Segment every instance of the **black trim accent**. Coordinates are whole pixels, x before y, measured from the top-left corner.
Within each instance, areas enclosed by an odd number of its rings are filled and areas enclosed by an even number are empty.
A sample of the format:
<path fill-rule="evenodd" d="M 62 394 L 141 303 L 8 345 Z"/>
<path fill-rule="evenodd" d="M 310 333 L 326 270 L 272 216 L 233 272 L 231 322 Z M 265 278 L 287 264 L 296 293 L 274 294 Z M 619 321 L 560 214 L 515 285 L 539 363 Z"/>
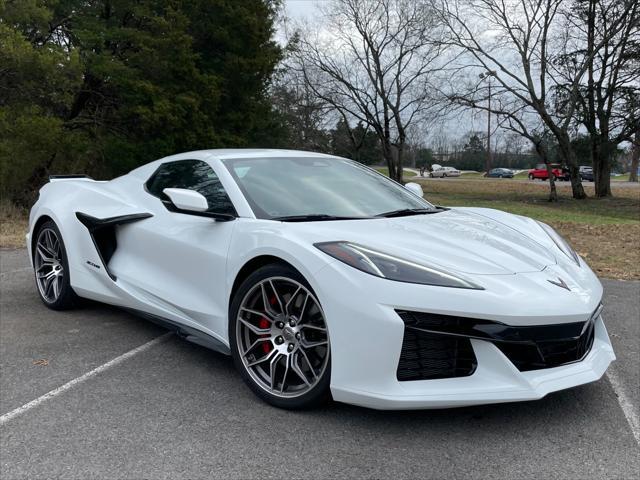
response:
<path fill-rule="evenodd" d="M 95 247 L 106 272 L 113 281 L 116 281 L 116 276 L 108 269 L 108 263 L 117 248 L 117 242 L 115 232 L 115 227 L 119 225 L 130 223 L 152 217 L 152 213 L 141 213 L 117 216 L 100 219 L 81 212 L 76 212 L 76 217 L 88 230 Z"/>
<path fill-rule="evenodd" d="M 172 320 L 139 310 L 127 307 L 119 307 L 124 310 L 176 333 L 181 338 L 204 347 L 228 356 L 232 355 L 229 347 L 214 337 L 198 329 L 180 324 Z"/>
<path fill-rule="evenodd" d="M 417 331 L 436 336 L 486 340 L 495 344 L 520 371 L 525 371 L 556 367 L 580 361 L 588 354 L 592 346 L 594 338 L 595 322 L 602 309 L 601 304 L 588 321 L 561 324 L 526 326 L 511 326 L 495 321 L 438 314 L 400 310 L 396 311 L 405 324 L 405 336 L 407 331 Z"/>
<path fill-rule="evenodd" d="M 148 185 L 163 168 L 164 167 L 170 164 L 186 161 L 202 162 L 208 165 L 219 180 L 219 177 L 208 162 L 203 160 L 191 159 L 180 159 L 161 163 L 143 184 L 144 191 L 151 196 L 160 200 L 163 206 L 170 212 L 203 217 L 214 219 L 216 221 L 230 221 L 235 220 L 238 216 L 235 206 L 229 197 L 229 201 L 233 210 L 233 214 L 216 213 L 207 211 L 201 212 L 197 212 L 189 210 L 184 210 L 176 207 L 166 194 L 157 195 L 151 192 Z"/>
<path fill-rule="evenodd" d="M 66 179 L 87 179 L 94 180 L 91 176 L 84 174 L 68 174 L 64 175 L 49 175 L 49 180 Z"/>
<path fill-rule="evenodd" d="M 161 200 L 165 207 L 171 212 L 203 217 L 212 219 L 223 222 L 235 220 L 238 217 L 231 215 L 205 211 L 201 212 L 194 211 L 181 209 L 177 207 L 170 201 Z"/>

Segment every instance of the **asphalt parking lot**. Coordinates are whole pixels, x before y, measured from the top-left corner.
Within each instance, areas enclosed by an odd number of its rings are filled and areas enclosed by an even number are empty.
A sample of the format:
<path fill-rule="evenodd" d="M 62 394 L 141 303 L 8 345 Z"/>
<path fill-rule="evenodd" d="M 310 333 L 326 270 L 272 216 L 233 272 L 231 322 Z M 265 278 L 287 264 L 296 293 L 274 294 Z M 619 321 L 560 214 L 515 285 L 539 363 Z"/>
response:
<path fill-rule="evenodd" d="M 0 479 L 25 478 L 363 478 L 637 478 L 640 467 L 638 412 L 640 401 L 640 282 L 605 281 L 605 318 L 618 358 L 607 375 L 597 383 L 549 395 L 541 401 L 447 410 L 406 412 L 380 412 L 334 403 L 313 412 L 286 412 L 261 403 L 243 384 L 228 358 L 181 340 L 154 325 L 112 307 L 94 305 L 66 313 L 49 311 L 38 300 L 24 250 L 0 251 Z M 50 398 L 29 403 L 54 390 Z M 101 371 L 82 377 L 105 364 Z M 145 345 L 124 358 L 119 356 Z"/>

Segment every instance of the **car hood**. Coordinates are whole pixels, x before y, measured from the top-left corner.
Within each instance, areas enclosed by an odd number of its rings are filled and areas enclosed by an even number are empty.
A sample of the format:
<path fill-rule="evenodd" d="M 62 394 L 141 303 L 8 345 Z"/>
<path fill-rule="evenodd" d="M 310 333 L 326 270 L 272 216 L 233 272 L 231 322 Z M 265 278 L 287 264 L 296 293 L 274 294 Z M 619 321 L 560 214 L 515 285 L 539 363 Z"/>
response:
<path fill-rule="evenodd" d="M 531 220 L 497 211 L 495 217 L 500 219 L 491 218 L 491 209 L 452 209 L 440 213 L 383 219 L 297 223 L 290 225 L 310 243 L 326 241 L 347 241 L 364 245 L 391 255 L 457 272 L 473 274 L 509 274 L 541 271 L 547 266 L 556 264 L 556 258 L 548 246 L 539 243 L 521 230 L 544 238 L 546 234 Z M 521 229 L 519 223 L 526 228 Z"/>

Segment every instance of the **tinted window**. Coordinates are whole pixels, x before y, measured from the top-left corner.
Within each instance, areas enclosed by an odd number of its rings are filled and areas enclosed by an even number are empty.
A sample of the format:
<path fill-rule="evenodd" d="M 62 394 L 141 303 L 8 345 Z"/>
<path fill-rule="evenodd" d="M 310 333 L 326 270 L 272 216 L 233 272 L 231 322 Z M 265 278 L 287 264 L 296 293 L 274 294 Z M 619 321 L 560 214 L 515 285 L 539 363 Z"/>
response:
<path fill-rule="evenodd" d="M 207 163 L 197 160 L 181 160 L 162 164 L 147 182 L 146 187 L 149 193 L 161 199 L 166 206 L 172 205 L 163 191 L 166 188 L 182 188 L 197 191 L 206 198 L 209 206 L 208 211 L 211 212 L 235 215 L 235 210 L 222 185 L 214 171 Z"/>
<path fill-rule="evenodd" d="M 223 161 L 242 191 L 258 218 L 272 219 L 276 217 L 300 215 L 326 215 L 348 217 L 369 217 L 396 210 L 434 208 L 429 203 L 419 198 L 394 181 L 370 169 L 348 160 L 332 158 L 305 157 L 307 158 L 263 158 L 231 159 Z"/>

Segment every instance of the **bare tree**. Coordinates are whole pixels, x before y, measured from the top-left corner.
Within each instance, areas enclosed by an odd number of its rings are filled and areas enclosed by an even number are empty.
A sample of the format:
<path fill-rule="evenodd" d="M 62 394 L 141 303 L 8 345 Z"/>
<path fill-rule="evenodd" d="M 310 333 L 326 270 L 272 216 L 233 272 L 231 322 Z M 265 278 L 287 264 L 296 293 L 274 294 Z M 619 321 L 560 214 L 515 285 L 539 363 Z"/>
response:
<path fill-rule="evenodd" d="M 631 160 L 631 169 L 629 179 L 630 182 L 638 182 L 638 169 L 640 161 L 640 128 L 635 133 L 632 145 Z"/>
<path fill-rule="evenodd" d="M 574 81 L 576 64 L 587 63 L 586 77 L 580 83 L 580 87 L 577 91 L 578 109 L 578 119 L 589 133 L 596 197 L 611 196 L 611 158 L 620 142 L 628 141 L 640 127 L 640 3 L 636 0 L 573 0 L 563 13 L 565 20 L 564 29 L 566 33 L 563 53 L 560 57 L 558 72 L 565 80 L 558 88 L 560 98 L 572 102 L 570 86 Z"/>
<path fill-rule="evenodd" d="M 312 150 L 327 151 L 329 144 L 329 137 L 327 131 L 330 125 L 326 115 L 330 109 L 328 104 L 320 99 L 309 89 L 305 82 L 300 80 L 292 71 L 280 70 L 270 90 L 271 103 L 285 125 L 288 133 L 287 144 L 288 148 L 293 148 L 305 150 Z"/>
<path fill-rule="evenodd" d="M 423 0 L 335 0 L 324 8 L 322 29 L 314 32 L 309 29 L 300 32 L 294 42 L 296 46 L 291 67 L 300 72 L 315 95 L 346 116 L 369 125 L 378 135 L 391 178 L 402 182 L 402 161 L 409 128 L 415 122 L 425 120 L 425 113 L 433 106 L 431 82 L 441 66 L 444 47 L 438 22 L 429 1 Z"/>
<path fill-rule="evenodd" d="M 466 68 L 491 74 L 495 81 L 493 95 L 502 96 L 502 102 L 494 102 L 495 107 L 484 104 L 478 96 L 486 88 L 478 83 L 468 92 L 458 92 L 455 97 L 470 100 L 477 107 L 508 118 L 522 120 L 522 114 L 534 113 L 554 136 L 558 144 L 560 153 L 570 171 L 573 196 L 580 199 L 586 197 L 579 175 L 577 158 L 571 143 L 571 130 L 575 123 L 580 88 L 596 53 L 604 49 L 623 27 L 619 21 L 613 22 L 606 34 L 594 42 L 591 51 L 576 59 L 572 69 L 571 81 L 567 83 L 558 71 L 555 53 L 561 51 L 563 39 L 559 23 L 560 8 L 567 0 L 523 0 L 515 1 L 493 0 L 440 0 L 440 13 L 451 35 L 451 44 L 463 49 L 471 60 L 466 60 Z M 564 85 L 565 101 L 559 104 L 553 94 L 553 87 Z"/>

